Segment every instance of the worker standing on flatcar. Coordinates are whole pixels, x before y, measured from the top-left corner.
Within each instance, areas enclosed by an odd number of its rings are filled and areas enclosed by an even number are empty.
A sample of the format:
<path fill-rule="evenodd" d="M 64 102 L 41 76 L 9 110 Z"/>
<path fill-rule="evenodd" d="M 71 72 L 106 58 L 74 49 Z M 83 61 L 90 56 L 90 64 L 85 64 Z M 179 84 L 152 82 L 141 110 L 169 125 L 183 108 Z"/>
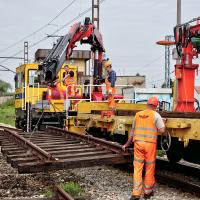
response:
<path fill-rule="evenodd" d="M 68 74 L 69 76 L 69 73 L 71 70 L 68 65 L 65 65 L 64 68 L 66 77 Z"/>
<path fill-rule="evenodd" d="M 63 80 L 64 84 L 67 88 L 67 96 L 70 97 L 75 96 L 77 88 L 77 82 L 75 78 L 74 73 L 71 69 L 66 76 L 65 76 Z"/>
<path fill-rule="evenodd" d="M 107 75 L 105 80 L 106 88 L 106 92 L 108 96 L 108 105 L 109 109 L 114 110 L 115 110 L 116 104 L 114 98 L 114 96 L 116 92 L 115 86 L 116 78 L 116 73 L 112 68 L 112 62 L 111 64 L 110 60 L 107 60 L 104 65 L 105 68 L 107 72 Z"/>
<path fill-rule="evenodd" d="M 138 112 L 135 117 L 129 139 L 123 147 L 124 151 L 134 141 L 134 164 L 133 187 L 133 191 L 130 200 L 139 200 L 144 190 L 144 198 L 147 199 L 154 195 L 153 191 L 153 187 L 155 183 L 154 173 L 155 173 L 156 150 L 157 142 L 157 136 L 158 132 L 163 133 L 165 132 L 165 125 L 159 113 L 155 112 L 159 102 L 156 97 L 152 97 L 148 99 L 147 105 L 147 109 L 143 111 Z M 144 189 L 143 186 L 142 175 L 144 164 L 145 165 Z"/>

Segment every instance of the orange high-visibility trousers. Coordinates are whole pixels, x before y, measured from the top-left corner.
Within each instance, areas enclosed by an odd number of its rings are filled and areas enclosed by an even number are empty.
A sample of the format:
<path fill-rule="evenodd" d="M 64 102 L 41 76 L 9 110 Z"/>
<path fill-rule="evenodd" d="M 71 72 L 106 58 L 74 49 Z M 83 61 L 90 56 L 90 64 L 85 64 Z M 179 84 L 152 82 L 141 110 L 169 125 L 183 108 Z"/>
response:
<path fill-rule="evenodd" d="M 109 109 L 115 109 L 116 105 L 114 98 L 114 95 L 116 92 L 115 86 L 114 88 L 111 87 L 111 83 L 108 81 L 108 77 L 107 76 L 105 80 L 106 88 L 106 92 L 108 95 L 108 105 Z M 109 95 L 109 90 L 112 89 L 112 93 L 110 94 Z"/>
<path fill-rule="evenodd" d="M 153 187 L 155 183 L 155 179 L 154 175 L 155 171 L 156 151 L 156 143 L 152 143 L 143 141 L 135 141 L 134 146 L 134 165 L 133 184 L 133 190 L 132 195 L 139 196 L 142 194 L 142 193 L 144 189 L 144 193 L 147 194 L 151 193 L 153 191 Z M 144 188 L 143 185 L 142 174 L 144 165 L 145 163 L 145 171 L 144 184 Z"/>

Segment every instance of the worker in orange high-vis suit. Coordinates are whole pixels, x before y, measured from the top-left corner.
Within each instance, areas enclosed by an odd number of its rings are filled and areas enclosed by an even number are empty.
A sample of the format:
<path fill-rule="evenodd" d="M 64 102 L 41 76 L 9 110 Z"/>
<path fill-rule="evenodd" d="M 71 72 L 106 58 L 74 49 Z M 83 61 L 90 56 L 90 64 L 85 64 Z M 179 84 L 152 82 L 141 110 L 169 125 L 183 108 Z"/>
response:
<path fill-rule="evenodd" d="M 130 200 L 139 200 L 144 191 L 144 198 L 147 199 L 154 195 L 153 191 L 153 187 L 155 183 L 154 173 L 155 173 L 156 150 L 157 140 L 157 136 L 158 132 L 163 133 L 165 132 L 165 125 L 160 115 L 155 111 L 159 103 L 157 97 L 152 97 L 148 99 L 147 105 L 147 109 L 143 111 L 136 113 L 135 119 L 133 123 L 133 126 L 131 131 L 130 136 L 126 144 L 122 147 L 124 150 L 129 147 L 132 142 L 134 142 L 134 164 L 133 187 L 133 191 Z M 144 165 L 145 163 L 145 167 L 144 188 L 143 185 L 142 174 Z"/>
<path fill-rule="evenodd" d="M 106 88 L 106 92 L 108 96 L 108 106 L 110 110 L 115 110 L 116 104 L 114 98 L 114 96 L 116 92 L 115 86 L 116 78 L 116 72 L 112 69 L 112 65 L 110 61 L 111 60 L 107 60 L 104 65 L 105 68 L 107 72 L 107 75 L 105 80 Z"/>
<path fill-rule="evenodd" d="M 67 96 L 70 97 L 75 96 L 75 95 L 77 88 L 77 82 L 74 76 L 74 72 L 72 70 L 70 71 L 69 71 L 67 76 L 65 76 L 63 80 L 64 84 L 67 88 Z"/>

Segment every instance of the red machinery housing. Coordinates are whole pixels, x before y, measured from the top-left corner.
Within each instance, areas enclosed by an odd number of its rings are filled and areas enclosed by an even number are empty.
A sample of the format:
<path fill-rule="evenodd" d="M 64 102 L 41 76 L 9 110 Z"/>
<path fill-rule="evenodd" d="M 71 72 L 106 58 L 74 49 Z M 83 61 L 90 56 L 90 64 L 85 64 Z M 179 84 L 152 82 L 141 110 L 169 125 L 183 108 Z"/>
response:
<path fill-rule="evenodd" d="M 198 74 L 198 69 L 199 65 L 193 63 L 193 59 L 198 58 L 198 54 L 200 53 L 200 25 L 199 23 L 200 17 L 199 17 L 188 22 L 177 26 L 174 28 L 174 32 L 175 42 L 171 41 L 161 41 L 157 42 L 157 44 L 162 45 L 176 45 L 177 53 L 179 57 L 180 62 L 175 65 L 175 74 L 177 81 L 177 93 L 176 102 L 176 106 L 175 111 L 178 112 L 196 112 L 196 110 L 194 106 L 195 100 L 194 96 L 195 74 L 195 70 Z M 195 25 L 193 24 L 196 23 Z"/>
<path fill-rule="evenodd" d="M 198 58 L 198 54 L 200 53 L 200 25 L 198 22 L 198 18 L 184 24 L 175 27 L 174 30 L 175 40 L 177 51 L 178 54 L 181 59 L 181 60 L 180 64 L 176 64 L 175 67 L 175 73 L 177 80 L 177 104 L 175 110 L 175 111 L 180 112 L 195 112 L 194 103 L 195 102 L 194 95 L 195 75 L 195 71 L 198 72 L 198 68 L 199 66 L 200 65 L 192 63 L 194 58 Z M 196 25 L 192 25 L 190 24 L 194 22 L 198 23 Z"/>
<path fill-rule="evenodd" d="M 84 24 L 81 24 L 81 22 L 74 24 L 66 35 L 60 37 L 57 43 L 53 48 L 49 54 L 45 59 L 39 66 L 40 76 L 40 83 L 46 83 L 50 86 L 52 82 L 56 79 L 57 74 L 61 68 L 66 59 L 69 59 L 75 47 L 77 42 L 89 44 L 91 45 L 91 50 L 93 54 L 94 63 L 93 82 L 94 85 L 100 85 L 102 81 L 102 61 L 104 49 L 102 35 L 91 22 L 86 16 Z M 103 97 L 102 92 L 100 87 L 94 87 L 93 94 L 92 93 L 93 100 L 98 100 L 98 99 L 102 100 Z"/>

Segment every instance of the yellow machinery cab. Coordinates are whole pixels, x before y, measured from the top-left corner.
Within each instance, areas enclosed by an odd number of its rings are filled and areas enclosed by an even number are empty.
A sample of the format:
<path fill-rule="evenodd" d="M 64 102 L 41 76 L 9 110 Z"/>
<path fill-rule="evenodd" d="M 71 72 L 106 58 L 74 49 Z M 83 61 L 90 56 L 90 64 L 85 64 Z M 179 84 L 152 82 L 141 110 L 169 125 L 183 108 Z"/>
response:
<path fill-rule="evenodd" d="M 16 122 L 16 127 L 24 130 L 25 131 L 29 131 L 35 129 L 40 129 L 45 126 L 50 125 L 61 127 L 65 126 L 64 125 L 64 120 L 66 116 L 65 113 L 65 108 L 64 99 L 53 99 L 49 102 L 46 98 L 48 89 L 46 85 L 40 85 L 37 79 L 38 75 L 37 76 L 38 63 L 32 63 L 30 64 L 24 64 L 16 68 L 15 85 L 15 100 Z M 60 86 L 64 89 L 67 88 L 63 84 L 62 80 L 65 75 L 64 64 L 59 73 L 58 72 Z M 77 67 L 69 65 L 70 70 L 74 71 L 75 80 L 77 78 Z"/>

